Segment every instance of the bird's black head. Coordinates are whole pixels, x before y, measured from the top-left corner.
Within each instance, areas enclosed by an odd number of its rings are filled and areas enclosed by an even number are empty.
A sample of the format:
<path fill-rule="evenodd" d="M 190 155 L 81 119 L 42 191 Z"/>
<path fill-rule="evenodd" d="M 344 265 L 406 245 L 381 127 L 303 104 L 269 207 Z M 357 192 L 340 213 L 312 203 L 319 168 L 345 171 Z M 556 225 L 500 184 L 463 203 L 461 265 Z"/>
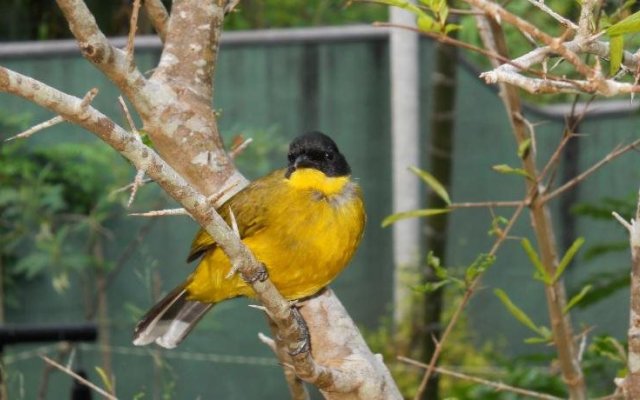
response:
<path fill-rule="evenodd" d="M 288 159 L 288 166 L 286 174 L 287 179 L 296 169 L 305 168 L 313 168 L 322 172 L 329 177 L 335 177 L 346 176 L 350 174 L 351 170 L 345 158 L 340 152 L 334 141 L 326 135 L 320 132 L 314 131 L 302 135 L 294 139 L 289 146 Z"/>

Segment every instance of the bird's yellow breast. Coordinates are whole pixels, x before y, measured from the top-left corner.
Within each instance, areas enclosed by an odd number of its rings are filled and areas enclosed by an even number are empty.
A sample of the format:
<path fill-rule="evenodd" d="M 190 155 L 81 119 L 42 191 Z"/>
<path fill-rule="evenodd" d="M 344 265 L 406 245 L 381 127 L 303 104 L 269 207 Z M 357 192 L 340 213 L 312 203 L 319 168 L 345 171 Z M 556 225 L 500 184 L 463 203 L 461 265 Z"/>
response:
<path fill-rule="evenodd" d="M 312 295 L 331 282 L 346 266 L 352 257 L 361 239 L 365 221 L 364 207 L 359 187 L 347 177 L 329 177 L 314 169 L 300 169 L 293 172 L 287 180 L 283 171 L 264 178 L 269 180 L 260 192 L 260 223 L 242 240 L 266 267 L 273 282 L 286 299 L 298 299 Z M 250 296 L 254 293 L 239 276 L 225 278 L 230 268 L 229 261 L 218 247 L 206 253 L 193 275 L 187 289 L 193 299 L 208 302 L 215 302 L 238 296 Z M 235 208 L 256 207 L 251 201 L 245 201 L 233 206 L 234 215 L 244 212 Z M 249 225 L 253 222 L 240 219 L 238 224 Z M 247 226 L 240 226 L 240 232 L 244 231 Z"/>

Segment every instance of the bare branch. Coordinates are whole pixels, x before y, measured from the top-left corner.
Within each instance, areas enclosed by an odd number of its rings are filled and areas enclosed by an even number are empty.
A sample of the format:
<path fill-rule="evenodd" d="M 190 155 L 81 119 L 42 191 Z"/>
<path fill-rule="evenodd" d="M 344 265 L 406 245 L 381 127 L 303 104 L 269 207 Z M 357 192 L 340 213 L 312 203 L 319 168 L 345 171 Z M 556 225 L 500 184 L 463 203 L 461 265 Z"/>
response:
<path fill-rule="evenodd" d="M 541 201 L 545 203 L 564 192 L 572 188 L 602 167 L 616 158 L 633 149 L 636 149 L 640 144 L 640 139 L 639 139 L 629 144 L 615 149 L 598 162 L 580 174 L 553 191 L 544 196 Z"/>
<path fill-rule="evenodd" d="M 438 373 L 469 381 L 491 387 L 495 388 L 498 391 L 504 391 L 518 394 L 538 399 L 547 400 L 562 400 L 562 398 L 533 391 L 508 385 L 500 382 L 496 382 L 472 376 L 440 367 L 436 367 L 435 370 Z M 428 365 L 403 356 L 399 356 L 398 359 L 409 364 L 423 368 L 427 368 Z"/>
<path fill-rule="evenodd" d="M 443 348 L 443 344 L 449 337 L 462 314 L 462 312 L 470 300 L 480 282 L 482 274 L 480 274 L 468 285 L 461 300 L 454 311 L 445 329 L 440 336 L 440 341 L 435 342 L 435 347 L 430 361 L 423 376 L 414 400 L 420 400 L 422 395 L 426 389 L 427 383 L 435 370 L 437 361 Z M 526 198 L 516 209 L 501 234 L 494 243 L 489 253 L 491 256 L 495 255 L 513 227 L 524 209 L 526 204 L 528 204 L 534 192 L 530 191 Z"/>
<path fill-rule="evenodd" d="M 588 38 L 591 34 L 591 26 L 593 19 L 594 9 L 599 0 L 584 0 L 582 3 L 581 13 L 579 19 L 578 38 Z"/>
<path fill-rule="evenodd" d="M 563 44 L 561 39 L 557 39 L 541 31 L 536 27 L 523 19 L 512 14 L 497 4 L 486 0 L 465 0 L 469 3 L 481 9 L 498 21 L 504 21 L 514 26 L 523 32 L 527 33 L 533 37 L 547 45 L 553 51 L 557 53 L 573 65 L 580 74 L 587 77 L 592 77 L 593 73 L 592 69 L 583 63 L 577 55 Z"/>
<path fill-rule="evenodd" d="M 151 22 L 158 34 L 158 35 L 163 42 L 165 41 L 166 33 L 167 22 L 169 18 L 169 15 L 161 0 L 144 0 L 143 3 L 146 12 Z"/>
<path fill-rule="evenodd" d="M 574 31 L 578 31 L 578 26 L 570 20 L 562 16 L 554 11 L 548 6 L 544 2 L 544 0 L 526 0 L 531 4 L 547 14 L 553 18 L 565 27 Z"/>
<path fill-rule="evenodd" d="M 274 353 L 277 351 L 276 348 L 275 341 L 261 332 L 259 332 L 258 335 L 259 340 L 270 348 Z"/>
<path fill-rule="evenodd" d="M 234 159 L 240 154 L 253 142 L 253 138 L 248 138 L 238 145 L 231 149 L 231 150 L 229 154 L 232 159 Z"/>
<path fill-rule="evenodd" d="M 598 35 L 591 35 L 591 23 L 593 16 L 593 9 L 597 1 L 593 0 L 585 1 L 582 9 L 578 34 L 575 39 L 569 42 L 564 42 L 564 37 L 554 38 L 539 30 L 534 26 L 526 21 L 513 15 L 496 4 L 485 0 L 465 0 L 471 4 L 478 7 L 501 21 L 505 21 L 512 24 L 525 33 L 543 42 L 546 46 L 532 51 L 512 61 L 507 65 L 498 67 L 481 75 L 489 84 L 501 82 L 516 86 L 535 94 L 554 93 L 597 93 L 607 96 L 611 96 L 623 94 L 633 94 L 640 91 L 640 87 L 634 83 L 619 82 L 614 79 L 605 79 L 599 68 L 598 59 L 596 59 L 596 68 L 591 68 L 582 62 L 577 55 L 581 53 L 594 54 L 601 58 L 608 58 L 609 52 L 609 43 L 597 41 Z M 544 76 L 540 78 L 527 77 L 518 72 L 517 69 L 529 69 L 532 65 L 545 62 L 547 57 L 552 54 L 557 54 L 563 59 L 569 62 L 575 67 L 576 71 L 587 79 L 572 79 L 557 80 Z M 640 55 L 635 55 L 624 51 L 623 60 L 623 65 L 632 70 L 638 69 L 638 59 Z M 534 0 L 528 0 L 533 4 L 542 9 L 547 8 L 544 3 Z M 571 28 L 566 34 L 575 30 L 576 25 L 571 22 Z M 546 9 L 547 14 L 553 11 Z"/>
<path fill-rule="evenodd" d="M 40 358 L 48 364 L 69 375 L 79 382 L 86 386 L 90 388 L 105 398 L 111 400 L 118 400 L 116 397 L 86 379 L 75 373 L 75 372 L 68 368 L 41 354 Z"/>
<path fill-rule="evenodd" d="M 622 225 L 626 228 L 629 233 L 631 233 L 633 230 L 632 224 L 628 222 L 621 216 L 616 212 L 612 212 L 612 216 Z"/>
<path fill-rule="evenodd" d="M 129 126 L 131 132 L 134 133 L 138 133 L 138 131 L 136 127 L 130 112 L 122 96 L 118 96 L 118 103 L 125 118 Z"/>
<path fill-rule="evenodd" d="M 145 175 L 145 170 L 141 169 L 136 172 L 131 188 L 131 193 L 126 207 L 129 208 L 132 204 L 135 198 L 138 188 L 143 184 Z"/>
<path fill-rule="evenodd" d="M 628 338 L 627 375 L 619 385 L 628 399 L 635 399 L 640 397 L 640 192 L 639 194 L 635 217 L 628 223 L 621 217 L 617 213 L 613 212 L 614 217 L 628 230 L 631 253 L 631 265 L 630 304 Z"/>
<path fill-rule="evenodd" d="M 147 81 L 141 73 L 136 68 L 131 69 L 127 59 L 126 53 L 110 45 L 106 37 L 100 30 L 93 15 L 82 0 L 56 0 L 69 24 L 70 29 L 78 41 L 82 54 L 116 84 L 119 89 L 133 102 L 139 112 L 148 113 L 152 111 L 155 106 L 149 101 L 154 97 L 146 91 L 149 90 Z"/>
<path fill-rule="evenodd" d="M 134 71 L 135 67 L 134 54 L 135 40 L 135 36 L 137 31 L 138 19 L 140 7 L 140 0 L 134 0 L 133 3 L 131 16 L 130 21 L 130 26 L 126 50 L 126 58 L 128 66 L 128 72 Z"/>
<path fill-rule="evenodd" d="M 175 209 L 168 209 L 151 211 L 143 213 L 131 213 L 127 215 L 133 216 L 146 217 L 172 216 L 184 215 L 193 217 L 188 211 L 183 208 L 177 208 Z"/>
<path fill-rule="evenodd" d="M 7 142 L 17 139 L 23 139 L 28 138 L 34 134 L 40 131 L 60 123 L 65 120 L 60 116 L 55 117 L 50 119 L 46 121 L 36 125 L 20 133 L 4 140 Z"/>
<path fill-rule="evenodd" d="M 516 200 L 517 201 L 499 201 L 477 202 L 469 202 L 451 203 L 448 207 L 453 209 L 462 208 L 486 208 L 509 207 L 520 207 L 524 202 Z M 525 205 L 529 204 L 524 204 Z"/>
<path fill-rule="evenodd" d="M 577 355 L 577 351 L 574 341 L 572 324 L 565 310 L 567 305 L 566 290 L 562 279 L 558 279 L 545 287 L 545 294 L 551 325 L 551 329 L 562 375 L 572 400 L 579 400 L 586 399 L 586 390 L 583 373 Z M 530 152 L 521 158 L 523 168 L 533 180 L 526 179 L 525 184 L 527 188 L 528 196 L 532 201 L 529 210 L 533 228 L 543 264 L 550 275 L 554 277 L 558 263 L 557 249 L 548 205 L 540 199 L 539 193 L 540 177 L 533 154 Z M 511 123 L 513 133 L 518 146 L 522 146 L 525 141 L 532 137 L 528 127 L 524 122 L 520 96 L 516 88 L 502 83 L 500 87 L 501 97 Z M 493 19 L 487 18 L 486 21 L 490 26 L 493 42 L 485 42 L 485 46 L 503 55 L 508 56 L 507 44 L 502 26 Z"/>
<path fill-rule="evenodd" d="M 225 15 L 226 15 L 234 11 L 237 5 L 239 4 L 240 0 L 227 0 L 227 2 L 225 6 L 224 7 L 224 11 Z"/>

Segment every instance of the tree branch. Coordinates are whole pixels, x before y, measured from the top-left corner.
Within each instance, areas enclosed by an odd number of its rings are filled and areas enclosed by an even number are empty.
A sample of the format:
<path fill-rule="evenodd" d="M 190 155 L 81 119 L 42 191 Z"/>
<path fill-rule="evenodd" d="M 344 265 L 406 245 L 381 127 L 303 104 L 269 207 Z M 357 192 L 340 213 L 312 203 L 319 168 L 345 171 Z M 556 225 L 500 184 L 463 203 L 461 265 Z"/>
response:
<path fill-rule="evenodd" d="M 567 303 L 566 298 L 566 290 L 562 279 L 558 279 L 551 284 L 545 285 L 545 293 L 553 338 L 563 376 L 567 386 L 572 400 L 581 400 L 586 398 L 586 389 L 584 379 L 573 338 L 573 330 L 570 319 L 564 311 Z M 548 204 L 542 201 L 539 196 L 532 196 L 532 201 L 529 206 L 532 226 L 539 248 L 543 265 L 547 268 L 550 275 L 554 277 L 558 263 L 556 245 Z M 501 83 L 500 87 L 501 97 L 507 111 L 517 145 L 521 146 L 531 136 L 522 114 L 520 96 L 515 88 Z M 477 24 L 489 24 L 488 29 L 492 35 L 482 37 L 485 47 L 504 56 L 508 56 L 504 35 L 501 26 L 490 17 L 477 17 Z M 527 191 L 530 195 L 537 194 L 540 178 L 533 152 L 529 153 L 521 159 L 523 167 L 527 173 L 534 180 L 525 180 Z"/>
<path fill-rule="evenodd" d="M 640 192 L 636 212 L 635 218 L 628 223 L 614 212 L 614 216 L 628 229 L 632 262 L 631 269 L 630 302 L 630 308 L 628 338 L 627 375 L 623 380 L 621 385 L 626 398 L 631 399 L 640 398 Z"/>
<path fill-rule="evenodd" d="M 434 369 L 437 373 L 451 376 L 456 378 L 465 380 L 491 387 L 492 387 L 498 391 L 504 391 L 518 394 L 533 398 L 545 400 L 562 400 L 562 398 L 533 391 L 512 386 L 499 382 L 492 381 L 472 376 L 440 367 L 435 367 Z M 399 356 L 398 359 L 406 363 L 422 368 L 428 368 L 428 365 L 403 356 Z"/>
<path fill-rule="evenodd" d="M 153 142 L 155 150 L 199 191 L 207 195 L 219 192 L 227 193 L 220 201 L 220 205 L 249 182 L 238 173 L 223 147 L 218 131 L 214 113 L 210 109 L 211 96 L 205 100 L 201 95 L 212 94 L 212 77 L 199 81 L 199 87 L 209 86 L 195 100 L 191 90 L 180 88 L 184 80 L 179 78 L 193 70 L 195 65 L 201 65 L 204 71 L 212 75 L 216 52 L 201 50 L 216 47 L 222 22 L 222 13 L 213 11 L 220 9 L 213 0 L 182 0 L 174 2 L 174 9 L 178 10 L 182 7 L 195 7 L 200 11 L 186 14 L 178 12 L 179 29 L 169 30 L 172 42 L 166 44 L 163 54 L 165 68 L 156 69 L 156 75 L 147 80 L 136 67 L 130 71 L 125 52 L 111 46 L 96 24 L 95 19 L 82 0 L 57 0 L 85 57 L 113 81 L 131 102 L 143 120 L 144 128 Z M 169 82 L 160 78 L 171 63 L 170 71 L 176 79 Z M 194 32 L 208 31 L 210 36 L 193 35 Z M 195 37 L 203 41 L 200 45 L 193 41 Z M 208 24 L 206 29 L 202 28 L 204 22 Z M 182 65 L 190 66 L 181 70 Z M 180 47 L 178 51 L 169 50 Z"/>
<path fill-rule="evenodd" d="M 167 84 L 186 96 L 193 97 L 204 104 L 209 105 L 213 96 L 213 77 L 225 7 L 216 1 L 188 0 L 175 0 L 172 5 L 172 11 L 168 21 L 164 47 L 159 64 L 154 73 L 152 79 Z"/>
<path fill-rule="evenodd" d="M 383 362 L 371 354 L 355 326 L 351 321 L 351 336 L 346 336 L 346 331 L 340 334 L 333 334 L 338 327 L 349 324 L 350 320 L 346 311 L 329 290 L 316 297 L 301 303 L 302 311 L 312 329 L 312 344 L 320 342 L 317 352 L 312 355 L 307 346 L 304 323 L 268 278 L 266 270 L 216 211 L 210 200 L 187 182 L 152 149 L 144 144 L 139 136 L 128 132 L 92 107 L 84 105 L 82 100 L 59 91 L 33 79 L 4 68 L 0 66 L 0 90 L 22 97 L 59 114 L 68 121 L 75 123 L 94 133 L 124 156 L 139 170 L 145 170 L 149 176 L 186 209 L 215 240 L 254 291 L 258 300 L 262 303 L 278 328 L 279 338 L 290 353 L 296 373 L 300 378 L 319 387 L 329 399 L 352 398 L 354 392 L 366 394 L 360 398 L 375 399 L 401 398 Z M 343 359 L 325 358 L 333 351 L 342 351 Z M 326 318 L 316 326 L 318 318 Z M 324 347 L 330 343 L 333 348 Z M 306 310 L 314 310 L 309 315 Z M 318 357 L 319 363 L 313 357 Z"/>
<path fill-rule="evenodd" d="M 158 35 L 163 43 L 166 37 L 166 28 L 169 15 L 161 0 L 144 0 L 143 3 L 144 8 L 154 28 L 158 34 Z"/>
<path fill-rule="evenodd" d="M 47 357 L 43 355 L 39 357 L 49 365 L 60 370 L 65 373 L 69 375 L 82 384 L 90 388 L 105 398 L 109 400 L 118 400 L 115 396 L 109 393 L 76 373 L 68 368 L 61 365 Z"/>

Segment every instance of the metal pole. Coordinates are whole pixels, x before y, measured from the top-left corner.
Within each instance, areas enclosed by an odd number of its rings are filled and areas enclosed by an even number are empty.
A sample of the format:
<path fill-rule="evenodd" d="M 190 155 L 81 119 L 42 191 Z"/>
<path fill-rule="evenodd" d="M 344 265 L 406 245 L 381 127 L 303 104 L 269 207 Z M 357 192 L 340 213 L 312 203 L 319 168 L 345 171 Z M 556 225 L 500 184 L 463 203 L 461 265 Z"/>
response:
<path fill-rule="evenodd" d="M 390 35 L 390 46 L 392 145 L 393 213 L 420 208 L 418 179 L 406 168 L 419 165 L 419 86 L 418 63 L 418 35 L 410 30 L 394 29 Z M 419 252 L 419 221 L 415 219 L 408 219 L 393 224 L 393 244 L 395 269 L 394 276 L 394 321 L 399 323 L 407 318 L 411 311 L 411 285 L 419 282 L 417 272 Z M 396 7 L 390 7 L 390 20 L 392 24 L 415 26 L 415 16 Z"/>

